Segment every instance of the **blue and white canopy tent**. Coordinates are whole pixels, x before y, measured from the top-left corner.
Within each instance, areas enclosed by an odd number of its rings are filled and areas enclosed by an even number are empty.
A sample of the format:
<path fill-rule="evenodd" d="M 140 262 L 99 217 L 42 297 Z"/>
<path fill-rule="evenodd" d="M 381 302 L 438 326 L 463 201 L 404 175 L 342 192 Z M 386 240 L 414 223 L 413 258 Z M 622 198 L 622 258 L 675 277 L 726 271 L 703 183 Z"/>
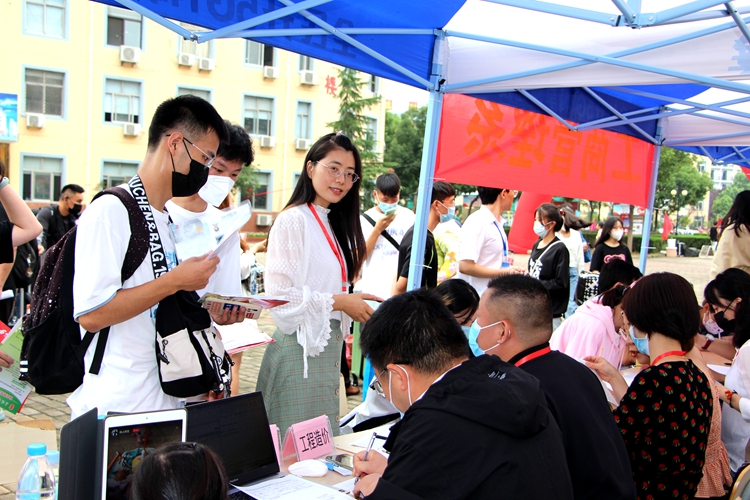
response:
<path fill-rule="evenodd" d="M 376 2 L 354 0 L 100 0 L 111 5 L 125 6 L 189 39 L 200 42 L 229 37 L 246 38 L 429 90 L 430 94 L 415 232 L 419 235 L 412 249 L 412 262 L 421 262 L 424 251 L 424 236 L 434 169 L 443 93 L 461 93 L 549 115 L 574 130 L 601 128 L 634 136 L 656 145 L 640 262 L 644 270 L 660 145 L 667 145 L 710 157 L 713 162 L 750 165 L 750 75 L 750 0 L 555 0 L 548 2 L 533 0 L 380 0 Z M 422 267 L 414 266 L 409 278 L 409 289 L 420 286 Z M 190 32 L 169 19 L 205 27 L 208 31 Z"/>

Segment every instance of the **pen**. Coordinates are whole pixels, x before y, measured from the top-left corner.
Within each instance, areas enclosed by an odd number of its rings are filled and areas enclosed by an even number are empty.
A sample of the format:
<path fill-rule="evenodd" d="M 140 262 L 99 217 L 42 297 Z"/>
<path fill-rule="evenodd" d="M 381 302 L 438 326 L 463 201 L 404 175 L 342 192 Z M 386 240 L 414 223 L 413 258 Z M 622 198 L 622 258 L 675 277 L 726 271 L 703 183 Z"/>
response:
<path fill-rule="evenodd" d="M 373 445 L 377 435 L 374 431 L 366 449 L 364 457 L 363 456 L 363 461 L 367 461 L 368 457 Z M 360 478 L 359 476 L 355 478 L 355 484 L 357 483 Z"/>

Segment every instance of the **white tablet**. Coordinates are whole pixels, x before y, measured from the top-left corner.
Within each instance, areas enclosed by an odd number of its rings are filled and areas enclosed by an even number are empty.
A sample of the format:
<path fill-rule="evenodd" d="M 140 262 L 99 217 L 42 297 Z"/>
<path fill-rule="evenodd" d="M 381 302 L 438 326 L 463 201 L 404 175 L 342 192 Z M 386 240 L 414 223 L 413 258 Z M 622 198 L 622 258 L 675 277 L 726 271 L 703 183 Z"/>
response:
<path fill-rule="evenodd" d="M 102 479 L 101 500 L 126 500 L 130 498 L 130 487 L 133 475 L 139 467 L 143 458 L 162 445 L 172 442 L 185 442 L 187 426 L 187 414 L 185 409 L 108 416 L 104 419 L 102 469 Z"/>

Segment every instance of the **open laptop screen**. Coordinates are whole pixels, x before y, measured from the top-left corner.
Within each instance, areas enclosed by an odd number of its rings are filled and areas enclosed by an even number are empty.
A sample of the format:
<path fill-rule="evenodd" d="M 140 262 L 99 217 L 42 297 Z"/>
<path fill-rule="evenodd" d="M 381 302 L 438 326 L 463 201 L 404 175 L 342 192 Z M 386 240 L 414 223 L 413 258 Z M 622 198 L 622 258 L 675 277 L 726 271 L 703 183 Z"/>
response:
<path fill-rule="evenodd" d="M 102 498 L 108 500 L 128 500 L 130 496 L 130 487 L 132 476 L 138 469 L 143 459 L 157 448 L 167 443 L 184 441 L 186 425 L 186 410 L 169 410 L 160 412 L 107 416 L 104 422 L 103 450 L 104 452 Z"/>
<path fill-rule="evenodd" d="M 225 468 L 231 484 L 245 484 L 279 472 L 279 467 L 261 392 L 254 392 L 207 403 L 188 406 L 187 441 L 201 443 L 212 449 L 220 458 Z"/>

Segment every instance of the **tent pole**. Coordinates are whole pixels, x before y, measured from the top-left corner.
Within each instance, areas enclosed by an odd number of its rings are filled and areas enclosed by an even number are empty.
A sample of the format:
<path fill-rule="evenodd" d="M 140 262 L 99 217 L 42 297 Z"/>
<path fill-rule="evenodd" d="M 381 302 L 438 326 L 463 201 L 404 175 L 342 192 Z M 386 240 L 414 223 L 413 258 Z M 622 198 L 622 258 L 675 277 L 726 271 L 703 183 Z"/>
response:
<path fill-rule="evenodd" d="M 646 274 L 646 265 L 650 243 L 651 227 L 652 223 L 653 209 L 655 201 L 655 194 L 659 169 L 663 128 L 662 119 L 658 119 L 655 136 L 656 142 L 652 164 L 652 168 L 648 196 L 648 205 L 645 211 L 642 234 L 639 264 L 640 272 Z"/>
<path fill-rule="evenodd" d="M 444 39 L 443 31 L 439 31 L 436 37 L 433 55 L 432 73 L 431 80 L 434 86 L 430 91 L 428 105 L 420 175 L 414 228 L 409 272 L 407 284 L 407 292 L 421 287 L 427 230 L 427 226 L 434 176 L 443 102 L 443 94 L 438 89 L 442 75 L 442 59 Z"/>

